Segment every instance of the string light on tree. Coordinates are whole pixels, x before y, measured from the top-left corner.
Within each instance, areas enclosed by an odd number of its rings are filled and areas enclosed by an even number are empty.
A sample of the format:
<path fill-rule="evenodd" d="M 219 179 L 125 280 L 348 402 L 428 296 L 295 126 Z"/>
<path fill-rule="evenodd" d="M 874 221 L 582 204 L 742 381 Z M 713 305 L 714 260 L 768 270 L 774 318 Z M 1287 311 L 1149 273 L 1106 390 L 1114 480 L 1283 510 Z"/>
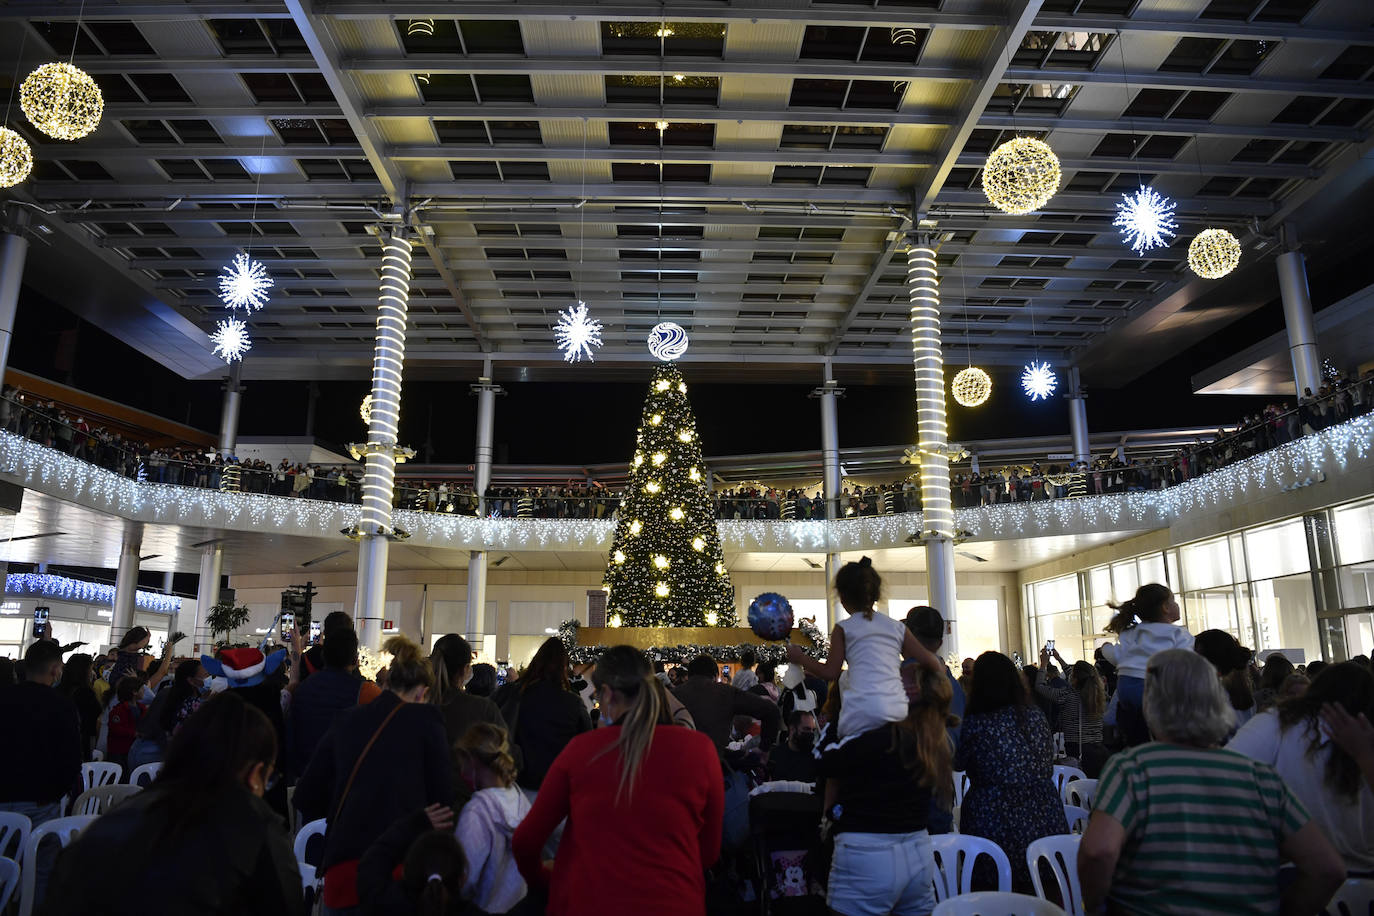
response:
<path fill-rule="evenodd" d="M 218 322 L 211 336 L 215 354 L 229 363 L 239 360 L 251 347 L 251 341 L 244 321 L 231 317 Z"/>
<path fill-rule="evenodd" d="M 608 614 L 619 616 L 625 626 L 672 626 L 735 625 L 734 592 L 723 563 L 723 553 L 713 504 L 700 468 L 703 458 L 694 418 L 677 368 L 667 361 L 658 365 L 649 384 L 639 431 L 637 456 L 649 455 L 649 460 L 632 462 L 603 584 L 609 587 Z"/>
<path fill-rule="evenodd" d="M 663 322 L 656 325 L 651 331 L 647 341 L 649 351 L 655 358 L 665 362 L 671 362 L 683 357 L 688 347 L 688 337 L 683 327 L 671 322 Z"/>
<path fill-rule="evenodd" d="M 103 98 L 99 87 L 90 76 L 80 69 L 67 63 L 55 62 L 39 66 L 25 79 L 20 89 L 21 108 L 30 121 L 37 129 L 54 138 L 64 140 L 75 140 L 87 136 L 99 125 L 103 109 Z"/>
<path fill-rule="evenodd" d="M 232 309 L 243 309 L 250 313 L 265 306 L 268 300 L 268 294 L 275 282 L 261 263 L 248 257 L 247 253 L 239 252 L 219 276 L 220 298 L 226 307 Z"/>
<path fill-rule="evenodd" d="M 977 367 L 970 366 L 958 372 L 953 379 L 951 386 L 951 393 L 957 403 L 965 407 L 976 407 L 985 403 L 990 397 L 992 386 L 991 379 L 985 371 Z"/>
<path fill-rule="evenodd" d="M 1141 185 L 1134 194 L 1123 194 L 1121 201 L 1117 203 L 1117 215 L 1112 224 L 1120 229 L 1124 241 L 1137 253 L 1168 245 L 1176 233 L 1177 223 L 1174 217 L 1176 202 L 1159 194 L 1151 187 Z"/>
<path fill-rule="evenodd" d="M 1048 363 L 1033 361 L 1024 367 L 1021 379 L 1023 390 L 1032 401 L 1047 399 L 1057 389 L 1057 376 Z"/>
<path fill-rule="evenodd" d="M 601 322 L 590 317 L 585 302 L 579 301 L 577 305 L 560 312 L 554 328 L 557 348 L 564 353 L 564 360 L 570 362 L 577 362 L 584 356 L 590 361 L 594 361 L 592 347 L 600 348 L 603 344 L 602 335 L 603 326 Z"/>
<path fill-rule="evenodd" d="M 26 179 L 31 171 L 33 162 L 31 150 L 27 142 L 16 132 L 7 128 L 0 128 L 0 188 L 13 187 Z"/>
<path fill-rule="evenodd" d="M 991 153 L 985 163 L 982 180 L 985 197 L 997 208 L 1011 215 L 1024 215 L 1033 212 L 1046 204 L 1058 190 L 1061 174 L 1059 161 L 1051 148 L 1045 142 L 1029 137 L 1016 137 L 1001 145 Z"/>
<path fill-rule="evenodd" d="M 1227 275 L 1238 266 L 1241 254 L 1241 245 L 1232 233 L 1224 229 L 1208 228 L 1193 239 L 1188 248 L 1188 262 L 1191 269 L 1199 276 L 1205 279 L 1219 279 Z"/>

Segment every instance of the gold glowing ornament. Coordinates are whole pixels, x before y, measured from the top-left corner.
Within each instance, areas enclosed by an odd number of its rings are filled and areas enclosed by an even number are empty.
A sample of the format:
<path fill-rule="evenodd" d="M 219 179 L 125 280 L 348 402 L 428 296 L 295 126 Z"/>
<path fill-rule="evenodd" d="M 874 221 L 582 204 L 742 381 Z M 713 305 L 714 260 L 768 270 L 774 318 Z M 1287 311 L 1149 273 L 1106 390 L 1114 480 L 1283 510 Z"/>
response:
<path fill-rule="evenodd" d="M 684 443 L 690 443 L 693 437 L 692 432 L 688 430 L 681 430 L 678 435 L 679 440 Z"/>
<path fill-rule="evenodd" d="M 652 456 L 652 462 L 655 467 L 663 465 L 667 459 L 666 453 L 658 452 Z"/>
<path fill-rule="evenodd" d="M 93 79 L 82 70 L 67 63 L 55 62 L 40 66 L 25 79 L 20 90 L 21 108 L 34 126 L 47 135 L 61 140 L 75 140 L 87 136 L 99 125 L 103 109 L 103 99 L 100 89 Z"/>
<path fill-rule="evenodd" d="M 661 487 L 660 482 L 651 480 L 646 484 L 645 489 L 646 492 L 652 494 L 660 493 Z"/>
<path fill-rule="evenodd" d="M 1059 161 L 1051 148 L 1045 142 L 1029 137 L 1016 137 L 1004 143 L 991 153 L 985 163 L 982 179 L 985 196 L 995 207 L 1011 215 L 1024 215 L 1033 212 L 1046 204 L 1058 190 L 1061 177 Z"/>
<path fill-rule="evenodd" d="M 611 615 L 608 620 L 608 625 L 611 627 L 620 627 L 622 624 L 622 618 L 620 614 L 616 613 Z"/>
<path fill-rule="evenodd" d="M 31 150 L 26 141 L 17 133 L 7 128 L 0 128 L 0 188 L 13 187 L 27 178 L 31 171 L 33 162 Z"/>
<path fill-rule="evenodd" d="M 951 385 L 951 394 L 957 403 L 965 407 L 976 407 L 982 405 L 989 399 L 992 386 L 991 380 L 987 373 L 980 368 L 971 366 L 956 373 Z"/>
<path fill-rule="evenodd" d="M 669 596 L 670 590 L 668 584 L 662 581 L 656 582 L 655 591 L 656 598 L 665 598 Z"/>
<path fill-rule="evenodd" d="M 669 389 L 670 385 L 669 381 L 666 379 L 661 379 L 656 382 L 655 388 L 659 392 L 665 392 Z"/>
<path fill-rule="evenodd" d="M 718 615 L 713 611 L 709 611 L 704 615 L 704 619 L 707 626 L 716 626 L 718 622 Z"/>
<path fill-rule="evenodd" d="M 663 419 L 662 415 L 658 414 L 651 415 L 650 421 L 651 425 L 656 426 L 661 424 Z"/>
<path fill-rule="evenodd" d="M 726 566 L 722 563 L 717 563 L 715 569 L 716 573 L 721 576 L 726 575 Z"/>
<path fill-rule="evenodd" d="M 666 569 L 670 564 L 669 558 L 662 554 L 654 555 L 653 562 L 656 568 L 661 569 Z"/>
<path fill-rule="evenodd" d="M 1208 228 L 1196 236 L 1189 245 L 1188 254 L 1188 262 L 1191 269 L 1199 276 L 1206 279 L 1219 279 L 1227 275 L 1237 267 L 1241 256 L 1241 245 L 1234 235 L 1224 229 Z"/>
<path fill-rule="evenodd" d="M 634 456 L 633 463 L 634 467 L 638 467 L 643 464 L 644 458 L 643 454 L 637 454 Z"/>
<path fill-rule="evenodd" d="M 670 510 L 669 515 L 670 519 L 674 521 L 682 521 L 685 516 L 684 510 L 680 507 L 675 507 Z"/>
<path fill-rule="evenodd" d="M 623 564 L 627 558 L 623 551 L 616 550 L 613 555 L 613 561 L 618 565 Z"/>
<path fill-rule="evenodd" d="M 701 479 L 701 474 L 699 469 L 695 467 L 692 467 L 689 472 L 689 479 L 694 482 L 699 482 Z"/>
<path fill-rule="evenodd" d="M 361 402 L 359 413 L 361 418 L 365 424 L 370 425 L 371 421 L 373 400 L 373 394 L 367 394 Z"/>
<path fill-rule="evenodd" d="M 642 522 L 637 519 L 631 522 L 629 529 L 629 533 L 632 535 L 638 535 L 642 529 Z"/>
<path fill-rule="evenodd" d="M 692 546 L 694 550 L 700 552 L 705 549 L 706 543 L 703 538 L 699 537 L 694 538 L 692 542 Z"/>

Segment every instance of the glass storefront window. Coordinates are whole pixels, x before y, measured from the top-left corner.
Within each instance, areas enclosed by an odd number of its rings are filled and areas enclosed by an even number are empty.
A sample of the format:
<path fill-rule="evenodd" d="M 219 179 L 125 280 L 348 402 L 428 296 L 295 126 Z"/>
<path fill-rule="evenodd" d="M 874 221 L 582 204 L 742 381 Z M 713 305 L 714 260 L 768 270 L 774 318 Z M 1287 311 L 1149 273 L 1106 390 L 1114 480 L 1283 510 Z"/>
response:
<path fill-rule="evenodd" d="M 1243 532 L 1245 549 L 1251 576 L 1284 576 L 1310 571 L 1308 547 L 1302 519 L 1294 519 L 1289 521 Z"/>
<path fill-rule="evenodd" d="M 1111 568 L 1115 598 L 1119 603 L 1133 598 L 1140 584 L 1136 562 L 1133 558 L 1132 560 L 1114 563 Z"/>
<path fill-rule="evenodd" d="M 1183 581 L 1190 590 L 1209 589 L 1222 585 L 1228 585 L 1234 581 L 1228 544 L 1226 537 L 1184 546 L 1180 549 Z"/>
<path fill-rule="evenodd" d="M 1338 552 L 1341 564 L 1350 564 L 1374 561 L 1374 502 L 1367 502 L 1362 504 L 1348 507 L 1338 508 L 1332 510 Z"/>
<path fill-rule="evenodd" d="M 1038 615 L 1042 615 L 1070 610 L 1076 610 L 1080 607 L 1077 578 L 1075 574 L 1034 583 L 1032 586 L 1034 594 L 1035 610 Z"/>
<path fill-rule="evenodd" d="M 1183 597 L 1186 628 L 1195 635 L 1208 629 L 1222 629 L 1239 637 L 1235 591 L 1231 585 L 1222 587 L 1186 592 Z"/>
<path fill-rule="evenodd" d="M 1307 660 L 1322 657 L 1318 633 L 1315 600 L 1310 573 L 1300 574 L 1258 581 L 1251 583 L 1256 619 L 1259 630 L 1256 649 L 1302 649 Z"/>
<path fill-rule="evenodd" d="M 1169 580 L 1165 568 L 1164 555 L 1160 553 L 1154 553 L 1138 558 L 1138 580 L 1143 583 L 1154 583 L 1167 584 Z"/>

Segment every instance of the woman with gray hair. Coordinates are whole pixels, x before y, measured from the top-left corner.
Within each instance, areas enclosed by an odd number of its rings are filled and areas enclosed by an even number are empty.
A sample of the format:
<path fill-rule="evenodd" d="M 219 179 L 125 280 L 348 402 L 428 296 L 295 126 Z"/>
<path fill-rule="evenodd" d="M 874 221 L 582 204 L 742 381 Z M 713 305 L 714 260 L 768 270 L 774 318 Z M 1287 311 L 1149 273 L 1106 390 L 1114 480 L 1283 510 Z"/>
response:
<path fill-rule="evenodd" d="M 1210 662 L 1192 651 L 1177 649 L 1158 652 L 1147 661 L 1143 713 L 1155 740 L 1115 755 L 1103 770 L 1091 819 L 1079 847 L 1078 868 L 1086 911 L 1092 912 L 1105 903 L 1110 912 L 1214 914 L 1312 914 L 1320 911 L 1345 878 L 1344 865 L 1320 828 L 1271 766 L 1218 747 L 1234 727 L 1235 714 Z M 1296 865 L 1296 878 L 1280 892 L 1277 870 L 1285 859 Z"/>

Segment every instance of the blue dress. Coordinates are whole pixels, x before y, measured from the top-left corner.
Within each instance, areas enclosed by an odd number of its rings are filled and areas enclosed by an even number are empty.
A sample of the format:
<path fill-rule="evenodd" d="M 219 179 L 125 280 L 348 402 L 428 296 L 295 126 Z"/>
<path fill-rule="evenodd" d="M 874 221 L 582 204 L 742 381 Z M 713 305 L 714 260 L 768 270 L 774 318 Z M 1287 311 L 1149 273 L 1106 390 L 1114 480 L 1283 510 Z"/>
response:
<path fill-rule="evenodd" d="M 966 773 L 971 782 L 960 811 L 960 833 L 988 838 L 1002 848 L 1010 860 L 1014 892 L 1034 893 L 1026 860 L 1027 845 L 1044 836 L 1069 833 L 1062 799 L 1053 782 L 1053 747 L 1047 719 L 1036 706 L 1008 706 L 990 713 L 968 715 L 963 721 L 953 767 Z M 991 889 L 995 883 L 995 872 L 986 858 L 981 856 L 974 874 L 974 889 Z"/>

